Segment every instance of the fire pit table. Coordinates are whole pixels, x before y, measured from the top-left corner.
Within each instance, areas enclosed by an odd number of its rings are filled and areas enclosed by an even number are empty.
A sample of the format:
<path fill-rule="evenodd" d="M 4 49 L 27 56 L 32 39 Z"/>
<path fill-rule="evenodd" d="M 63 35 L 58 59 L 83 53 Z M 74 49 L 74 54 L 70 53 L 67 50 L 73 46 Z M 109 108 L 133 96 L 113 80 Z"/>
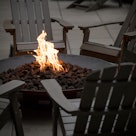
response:
<path fill-rule="evenodd" d="M 103 60 L 92 57 L 85 56 L 79 55 L 73 55 L 59 54 L 59 59 L 63 61 L 65 63 L 69 63 L 73 65 L 77 65 L 83 68 L 91 69 L 92 71 L 95 70 L 104 69 L 102 68 L 108 67 L 112 65 L 111 63 Z M 2 60 L 0 60 L 0 73 L 1 73 L 10 69 L 14 69 L 19 66 L 29 63 L 34 62 L 35 60 L 35 58 L 31 55 L 25 55 L 21 56 L 17 56 Z M 49 97 L 48 96 L 46 92 L 47 91 L 36 91 L 28 90 L 24 90 L 20 92 L 23 94 L 24 99 L 30 99 L 34 101 L 40 100 L 44 100 Z M 63 90 L 64 94 L 68 97 L 71 98 L 76 97 L 76 93 L 82 91 L 83 88 L 79 88 L 75 89 L 69 89 Z"/>

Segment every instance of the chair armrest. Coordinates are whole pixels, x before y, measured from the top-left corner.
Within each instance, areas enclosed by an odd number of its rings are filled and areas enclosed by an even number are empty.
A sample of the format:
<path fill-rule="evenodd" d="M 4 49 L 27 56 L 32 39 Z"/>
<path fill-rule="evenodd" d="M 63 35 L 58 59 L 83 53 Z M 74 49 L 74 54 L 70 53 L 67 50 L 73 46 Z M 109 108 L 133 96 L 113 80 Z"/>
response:
<path fill-rule="evenodd" d="M 3 24 L 3 26 L 6 32 L 8 32 L 12 35 L 16 34 L 15 33 L 15 26 L 13 25 L 11 20 L 5 20 Z"/>
<path fill-rule="evenodd" d="M 67 99 L 64 95 L 62 91 L 62 89 L 58 82 L 54 79 L 49 79 L 45 80 L 42 80 L 41 82 L 43 86 L 53 101 L 54 101 L 62 108 L 67 112 L 69 113 L 73 113 L 73 114 L 78 111 L 78 107 L 76 106 Z"/>
<path fill-rule="evenodd" d="M 83 43 L 84 43 L 89 41 L 90 29 L 88 28 L 92 28 L 99 27 L 107 25 L 118 24 L 122 25 L 123 23 L 123 21 L 116 21 L 112 22 L 108 22 L 99 24 L 88 25 L 84 26 L 78 26 L 79 29 L 83 31 Z"/>
<path fill-rule="evenodd" d="M 93 25 L 95 24 L 92 25 L 80 26 L 77 27 L 80 28 L 82 30 L 90 28 L 99 27 L 107 25 L 120 24 L 121 25 L 125 22 L 123 21 L 116 21 L 114 22 L 109 22 L 97 24 Z"/>
<path fill-rule="evenodd" d="M 102 46 L 108 49 L 116 50 L 117 51 L 121 51 L 122 49 L 118 47 L 106 45 L 104 45 Z"/>
<path fill-rule="evenodd" d="M 57 18 L 51 18 L 52 23 L 53 22 L 56 22 L 66 29 L 69 30 L 69 29 L 73 29 L 75 27 L 73 25 L 61 19 Z"/>
<path fill-rule="evenodd" d="M 17 80 L 13 80 L 11 81 L 10 81 L 4 84 L 0 85 L 0 95 L 5 95 L 9 93 L 12 93 L 18 90 L 16 89 L 23 86 L 21 85 L 24 85 L 26 83 L 23 81 Z"/>

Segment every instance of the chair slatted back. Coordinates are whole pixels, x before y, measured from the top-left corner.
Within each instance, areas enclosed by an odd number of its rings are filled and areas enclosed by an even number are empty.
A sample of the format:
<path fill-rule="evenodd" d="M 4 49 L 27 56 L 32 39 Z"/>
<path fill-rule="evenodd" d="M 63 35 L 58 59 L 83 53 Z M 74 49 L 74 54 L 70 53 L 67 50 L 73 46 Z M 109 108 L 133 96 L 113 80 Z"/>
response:
<path fill-rule="evenodd" d="M 16 38 L 17 42 L 33 42 L 37 41 L 37 37 L 44 29 L 47 33 L 47 39 L 49 40 L 53 40 L 52 32 L 51 27 L 51 20 L 50 18 L 48 0 L 11 0 L 11 8 L 12 12 L 13 24 L 15 25 L 16 29 Z"/>
<path fill-rule="evenodd" d="M 79 134 L 81 135 L 88 134 L 98 134 L 100 133 L 104 135 L 105 134 L 109 134 L 113 133 L 117 134 L 122 134 L 127 133 L 127 131 L 135 129 L 136 132 L 136 66 L 133 64 L 128 63 L 130 64 L 126 65 L 127 64 L 121 65 L 120 69 L 119 69 L 115 66 L 116 67 L 107 68 L 102 71 L 95 72 L 89 76 L 87 77 L 85 85 L 83 94 L 82 95 L 80 106 L 80 110 L 77 117 L 75 128 L 74 132 L 75 136 Z"/>
<path fill-rule="evenodd" d="M 120 47 L 121 42 L 123 38 L 123 34 L 127 32 L 135 31 L 136 29 L 136 0 L 134 0 L 133 5 L 132 3 L 131 9 L 130 9 L 128 14 L 125 20 L 124 24 L 123 24 L 121 29 L 115 42 L 114 46 L 119 47 Z M 132 40 L 131 43 L 131 45 L 134 45 L 136 42 L 136 40 Z"/>

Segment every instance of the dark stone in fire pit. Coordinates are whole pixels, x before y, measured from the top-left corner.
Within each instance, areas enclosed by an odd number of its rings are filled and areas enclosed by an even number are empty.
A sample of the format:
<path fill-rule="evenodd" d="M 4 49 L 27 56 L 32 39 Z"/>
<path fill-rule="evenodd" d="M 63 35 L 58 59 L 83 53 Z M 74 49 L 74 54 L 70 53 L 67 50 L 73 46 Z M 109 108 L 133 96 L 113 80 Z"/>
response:
<path fill-rule="evenodd" d="M 53 78 L 57 80 L 62 87 L 63 90 L 71 89 L 75 89 L 82 88 L 83 86 L 84 81 L 86 76 L 88 76 L 91 72 L 91 70 L 84 68 L 82 68 L 76 65 L 66 64 L 67 63 L 62 63 L 62 65 L 64 69 L 63 71 L 53 71 L 51 67 L 50 68 L 48 67 L 45 68 L 44 71 L 40 71 L 40 65 L 36 62 L 35 61 L 27 64 L 24 64 L 19 66 L 14 69 L 10 69 L 5 72 L 1 73 L 0 75 L 0 79 L 2 79 L 3 83 L 5 83 L 12 80 L 17 79 L 22 80 L 26 82 L 26 84 L 22 90 L 40 91 L 44 90 L 40 82 L 43 79 L 51 79 Z"/>

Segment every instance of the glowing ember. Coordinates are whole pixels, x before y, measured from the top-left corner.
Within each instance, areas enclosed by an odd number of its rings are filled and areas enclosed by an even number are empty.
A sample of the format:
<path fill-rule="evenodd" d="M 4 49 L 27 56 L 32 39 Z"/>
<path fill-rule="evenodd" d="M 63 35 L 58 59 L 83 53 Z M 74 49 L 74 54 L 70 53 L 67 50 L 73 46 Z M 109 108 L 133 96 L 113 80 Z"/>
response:
<path fill-rule="evenodd" d="M 59 51 L 55 49 L 54 48 L 54 44 L 45 40 L 45 38 L 47 35 L 47 33 L 43 31 L 42 32 L 38 37 L 37 39 L 38 43 L 38 48 L 35 50 L 34 50 L 36 53 L 37 54 L 33 56 L 35 57 L 37 62 L 38 62 L 40 66 L 40 70 L 42 71 L 46 68 L 44 67 L 49 67 L 53 69 L 55 71 L 63 71 L 63 68 L 58 58 L 58 53 Z"/>

